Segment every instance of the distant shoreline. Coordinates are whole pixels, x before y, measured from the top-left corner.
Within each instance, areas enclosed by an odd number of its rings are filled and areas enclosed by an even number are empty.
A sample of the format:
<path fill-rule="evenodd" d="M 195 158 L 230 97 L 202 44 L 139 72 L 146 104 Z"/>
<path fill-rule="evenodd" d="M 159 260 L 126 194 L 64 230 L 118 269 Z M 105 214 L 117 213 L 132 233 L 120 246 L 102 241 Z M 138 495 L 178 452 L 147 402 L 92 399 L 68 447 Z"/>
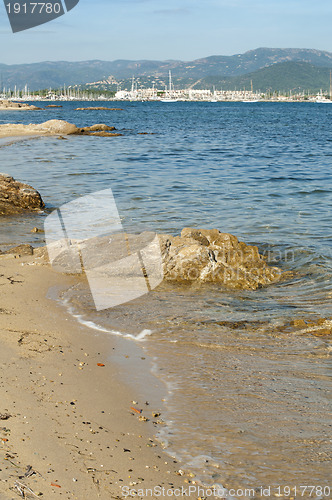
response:
<path fill-rule="evenodd" d="M 320 99 L 316 97 L 309 99 L 303 99 L 299 98 L 293 99 L 281 97 L 279 98 L 241 99 L 218 99 L 214 100 L 208 99 L 186 99 L 176 98 L 177 102 L 186 103 L 211 103 L 218 104 L 241 103 L 251 103 L 249 104 L 265 103 L 332 103 L 332 100 L 326 98 Z M 34 102 L 42 104 L 51 102 L 55 105 L 47 108 L 48 110 L 54 108 L 56 109 L 62 107 L 53 103 L 74 102 L 91 102 L 98 103 L 105 102 L 103 103 L 111 102 L 109 103 L 138 102 L 162 103 L 162 99 L 127 98 L 119 99 L 114 98 L 102 99 L 69 99 L 64 98 L 58 99 L 50 99 L 39 97 L 38 98 L 21 100 L 15 99 L 14 103 L 17 101 L 23 103 Z M 0 111 L 15 111 L 44 110 L 44 108 L 35 107 L 35 109 L 32 107 L 2 107 L 0 103 Z"/>

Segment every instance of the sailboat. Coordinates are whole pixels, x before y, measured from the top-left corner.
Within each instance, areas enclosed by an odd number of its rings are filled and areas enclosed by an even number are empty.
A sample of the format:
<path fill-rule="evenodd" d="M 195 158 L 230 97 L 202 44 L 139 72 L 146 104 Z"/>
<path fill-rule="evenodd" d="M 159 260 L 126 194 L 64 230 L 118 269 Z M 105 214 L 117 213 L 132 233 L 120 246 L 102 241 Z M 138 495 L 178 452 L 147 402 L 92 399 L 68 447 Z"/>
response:
<path fill-rule="evenodd" d="M 249 99 L 245 99 L 241 102 L 251 103 L 255 103 L 259 101 L 259 99 L 251 98 L 247 98 Z M 251 96 L 255 95 L 254 94 L 253 89 L 253 83 L 251 79 Z"/>
<path fill-rule="evenodd" d="M 172 94 L 172 88 L 173 84 L 172 83 L 171 71 L 169 71 L 169 86 L 168 95 L 169 97 L 166 97 L 159 100 L 162 102 L 178 102 L 178 99 L 170 97 L 173 95 Z"/>
<path fill-rule="evenodd" d="M 213 96 L 210 100 L 209 102 L 212 102 L 215 103 L 219 101 L 216 99 L 216 93 L 215 86 L 213 86 Z"/>

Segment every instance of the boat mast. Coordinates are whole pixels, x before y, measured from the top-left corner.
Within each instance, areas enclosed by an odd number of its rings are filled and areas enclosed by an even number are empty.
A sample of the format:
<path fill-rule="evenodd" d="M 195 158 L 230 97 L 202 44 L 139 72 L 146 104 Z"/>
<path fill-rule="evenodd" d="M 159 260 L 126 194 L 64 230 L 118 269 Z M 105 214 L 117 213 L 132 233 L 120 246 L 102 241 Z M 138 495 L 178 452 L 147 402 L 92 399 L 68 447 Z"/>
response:
<path fill-rule="evenodd" d="M 330 70 L 330 100 L 332 100 L 332 70 Z"/>

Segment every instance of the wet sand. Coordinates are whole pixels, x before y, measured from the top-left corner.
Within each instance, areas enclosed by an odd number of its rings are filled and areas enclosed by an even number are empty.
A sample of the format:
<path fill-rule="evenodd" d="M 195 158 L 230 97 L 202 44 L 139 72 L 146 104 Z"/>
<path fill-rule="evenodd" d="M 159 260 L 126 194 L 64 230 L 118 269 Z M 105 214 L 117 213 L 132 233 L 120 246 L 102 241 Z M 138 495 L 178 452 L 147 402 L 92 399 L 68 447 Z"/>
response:
<path fill-rule="evenodd" d="M 146 401 L 148 396 L 145 390 L 130 388 L 124 381 L 120 371 L 125 370 L 128 379 L 137 378 L 136 388 L 158 383 L 148 373 L 148 360 L 143 357 L 141 350 L 129 343 L 120 344 L 114 337 L 99 335 L 81 325 L 55 301 L 47 296 L 48 291 L 70 286 L 74 277 L 60 275 L 53 271 L 44 258 L 39 256 L 19 257 L 3 254 L 0 258 L 0 286 L 1 291 L 0 314 L 1 367 L 0 390 L 0 500 L 16 498 L 22 490 L 29 499 L 42 494 L 42 498 L 83 499 L 125 498 L 128 488 L 137 490 L 159 486 L 167 488 L 187 487 L 193 481 L 188 474 L 179 475 L 180 464 L 175 462 L 162 449 L 154 437 L 162 418 L 151 416 L 162 411 L 163 392 L 158 384 L 154 387 L 155 400 Z M 109 352 L 120 362 L 110 362 Z M 199 498 L 194 492 L 186 498 Z M 144 498 L 139 494 L 134 498 Z"/>

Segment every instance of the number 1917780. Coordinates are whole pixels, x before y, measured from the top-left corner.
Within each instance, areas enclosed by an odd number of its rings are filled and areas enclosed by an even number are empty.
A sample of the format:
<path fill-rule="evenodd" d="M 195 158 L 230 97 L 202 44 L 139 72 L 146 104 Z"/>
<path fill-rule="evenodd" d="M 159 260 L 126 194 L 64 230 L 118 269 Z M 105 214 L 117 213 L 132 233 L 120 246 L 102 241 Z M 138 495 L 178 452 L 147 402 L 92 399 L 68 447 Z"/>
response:
<path fill-rule="evenodd" d="M 17 2 L 11 3 L 6 4 L 8 14 L 40 14 L 44 13 L 49 14 L 58 14 L 61 12 L 62 6 L 60 3 L 40 2 L 33 2 L 25 3 L 21 4 Z"/>

